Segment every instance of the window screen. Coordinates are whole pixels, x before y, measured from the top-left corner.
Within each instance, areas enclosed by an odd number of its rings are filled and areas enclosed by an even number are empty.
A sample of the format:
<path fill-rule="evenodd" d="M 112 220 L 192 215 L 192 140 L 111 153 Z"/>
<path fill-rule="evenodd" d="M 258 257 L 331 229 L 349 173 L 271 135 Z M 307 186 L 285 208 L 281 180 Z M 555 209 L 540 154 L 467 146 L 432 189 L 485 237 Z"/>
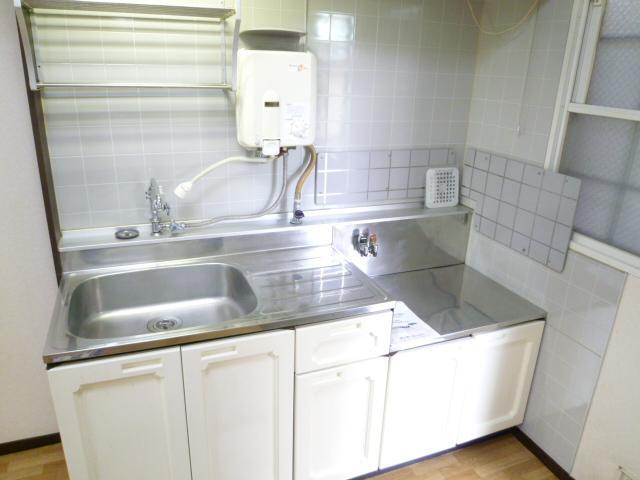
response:
<path fill-rule="evenodd" d="M 561 172 L 582 179 L 582 186 L 575 221 L 575 230 L 591 237 L 635 254 L 640 255 L 640 125 L 636 122 L 602 117 L 573 114 L 570 118 L 562 161 L 560 168 Z"/>

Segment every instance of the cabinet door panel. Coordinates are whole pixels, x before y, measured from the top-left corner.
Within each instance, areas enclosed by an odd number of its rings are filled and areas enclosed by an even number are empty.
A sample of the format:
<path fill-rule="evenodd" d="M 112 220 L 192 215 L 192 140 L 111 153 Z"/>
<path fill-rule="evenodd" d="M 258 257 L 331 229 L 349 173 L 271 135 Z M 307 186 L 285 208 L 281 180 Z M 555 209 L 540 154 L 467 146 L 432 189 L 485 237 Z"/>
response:
<path fill-rule="evenodd" d="M 51 369 L 48 374 L 70 476 L 74 480 L 149 479 L 186 480 L 191 478 L 190 471 L 181 363 L 179 348 L 175 347 L 141 354 L 123 355 L 101 360 L 94 360 Z"/>
<path fill-rule="evenodd" d="M 468 385 L 463 406 L 457 442 L 459 444 L 520 424 L 523 420 L 545 322 L 538 321 L 479 335 L 473 336 L 473 347 L 469 359 L 469 370 Z"/>
<path fill-rule="evenodd" d="M 465 356 L 472 340 L 468 338 L 462 340 L 443 343 L 400 352 L 392 356 L 389 363 L 389 369 L 380 462 L 380 467 L 385 468 L 438 452 L 455 446 L 460 416 L 465 378 L 464 372 Z"/>
<path fill-rule="evenodd" d="M 374 359 L 296 376 L 295 454 L 295 480 L 344 480 L 376 470 L 378 463 L 388 361 L 386 357 Z"/>
<path fill-rule="evenodd" d="M 296 328 L 296 373 L 304 373 L 384 355 L 389 354 L 392 315 L 391 311 L 368 315 Z"/>
<path fill-rule="evenodd" d="M 193 480 L 292 480 L 294 332 L 290 331 L 277 331 L 203 343 L 182 348 L 186 400 L 193 475 Z"/>

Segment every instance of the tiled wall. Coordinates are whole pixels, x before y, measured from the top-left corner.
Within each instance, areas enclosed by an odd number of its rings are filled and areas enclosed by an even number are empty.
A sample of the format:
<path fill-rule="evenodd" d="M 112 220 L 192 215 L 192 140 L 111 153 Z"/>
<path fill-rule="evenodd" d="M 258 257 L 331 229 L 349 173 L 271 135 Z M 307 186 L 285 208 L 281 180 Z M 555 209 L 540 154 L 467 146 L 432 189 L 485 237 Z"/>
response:
<path fill-rule="evenodd" d="M 474 220 L 474 229 L 486 236 L 557 271 L 563 271 L 568 250 L 581 184 L 581 180 L 535 166 L 478 150 L 468 149 L 465 156 L 461 184 L 461 200 L 473 200 L 476 213 Z"/>
<path fill-rule="evenodd" d="M 571 471 L 586 419 L 626 278 L 625 274 L 578 254 L 570 252 L 563 273 L 557 273 L 504 246 L 473 231 L 469 243 L 467 262 L 473 267 L 545 309 L 549 312 L 524 424 L 521 429 L 566 470 Z"/>
<path fill-rule="evenodd" d="M 235 139 L 234 98 L 216 91 L 141 90 L 45 90 L 44 107 L 57 199 L 63 230 L 146 222 L 149 215 L 143 193 L 152 175 L 162 183 L 177 218 L 196 218 L 256 211 L 265 206 L 280 187 L 279 165 L 260 166 L 237 164 L 225 166 L 203 180 L 183 202 L 171 193 L 174 187 L 217 160 L 241 152 Z M 309 0 L 307 46 L 319 59 L 318 145 L 320 152 L 330 155 L 337 150 L 375 155 L 378 150 L 409 150 L 419 148 L 453 148 L 460 159 L 466 136 L 477 43 L 477 30 L 473 25 L 464 0 Z M 49 81 L 219 82 L 221 77 L 220 37 L 214 25 L 200 21 L 166 21 L 135 19 L 36 15 L 37 52 L 42 78 Z M 332 204 L 323 190 L 317 193 L 313 177 L 304 190 L 304 209 L 323 208 Z M 356 203 L 402 202 L 414 199 L 407 188 L 405 197 L 379 200 L 380 193 L 359 197 Z M 302 157 L 300 149 L 290 156 L 290 180 L 301 169 Z M 288 197 L 279 210 L 286 211 L 291 206 L 293 185 L 289 185 Z M 255 14 L 262 3 L 252 0 L 248 12 Z M 279 10 L 286 11 L 293 2 L 281 1 Z M 272 25 L 285 21 L 276 15 Z"/>
<path fill-rule="evenodd" d="M 177 218 L 197 218 L 255 211 L 265 206 L 280 185 L 280 165 L 225 165 L 199 183 L 186 201 L 179 201 L 171 192 L 177 184 L 190 178 L 210 164 L 228 156 L 243 153 L 236 142 L 233 98 L 219 91 L 91 89 L 63 90 L 45 90 L 43 103 L 56 193 L 63 229 L 81 228 L 146 222 L 149 215 L 144 193 L 150 177 L 156 177 L 164 187 Z M 176 82 L 217 82 L 222 81 L 218 26 L 204 21 L 165 21 L 106 17 L 55 15 L 34 16 L 41 77 L 46 81 L 98 82 L 103 81 Z M 301 151 L 290 154 L 290 178 L 302 164 Z M 313 184 L 305 189 L 305 206 L 313 207 Z M 292 197 L 293 185 L 289 185 L 289 201 Z"/>
<path fill-rule="evenodd" d="M 477 65 L 470 112 L 467 144 L 481 149 L 512 156 L 540 165 L 544 162 L 564 53 L 573 0 L 547 0 L 540 3 L 540 7 L 529 21 L 518 30 L 500 36 L 480 35 Z M 531 5 L 531 0 L 486 0 L 482 20 L 485 29 L 495 31 L 512 25 L 524 15 Z"/>
<path fill-rule="evenodd" d="M 477 29 L 473 25 L 465 0 L 309 0 L 308 48 L 317 55 L 320 65 L 319 88 L 318 142 L 322 147 L 357 149 L 463 145 L 465 141 L 477 46 Z"/>
<path fill-rule="evenodd" d="M 391 203 L 406 200 L 420 202 L 425 198 L 425 187 L 426 171 L 428 167 L 440 167 L 457 164 L 456 150 L 452 148 L 435 148 L 437 149 L 383 150 L 326 153 L 320 155 L 317 171 L 316 190 L 316 202 L 320 205 L 344 205 L 369 202 L 382 203 Z"/>

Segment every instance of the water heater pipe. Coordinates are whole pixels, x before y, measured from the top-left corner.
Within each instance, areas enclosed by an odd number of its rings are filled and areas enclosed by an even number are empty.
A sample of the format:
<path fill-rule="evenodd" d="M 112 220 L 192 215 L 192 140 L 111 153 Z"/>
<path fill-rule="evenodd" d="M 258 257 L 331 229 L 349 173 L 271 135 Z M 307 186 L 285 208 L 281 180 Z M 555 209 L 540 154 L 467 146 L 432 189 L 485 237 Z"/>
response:
<path fill-rule="evenodd" d="M 193 187 L 195 183 L 219 167 L 227 163 L 236 162 L 236 161 L 254 163 L 266 163 L 275 160 L 279 156 L 259 157 L 244 157 L 236 156 L 234 157 L 229 157 L 219 161 L 211 165 L 190 180 L 182 183 L 177 186 L 174 191 L 175 195 L 182 199 L 186 197 Z"/>
<path fill-rule="evenodd" d="M 267 214 L 270 212 L 280 204 L 285 193 L 287 184 L 287 173 L 288 169 L 287 158 L 288 153 L 284 152 L 272 159 L 283 158 L 282 183 L 281 189 L 276 198 L 271 204 L 259 212 L 245 215 L 230 215 L 201 220 L 178 222 L 176 222 L 177 231 L 183 230 L 191 228 L 202 227 L 208 226 L 219 223 L 223 221 L 238 220 L 245 220 L 258 218 Z"/>
<path fill-rule="evenodd" d="M 317 163 L 317 152 L 314 145 L 307 145 L 305 148 L 310 158 L 309 163 L 301 175 L 296 185 L 294 197 L 293 215 L 290 221 L 291 224 L 301 224 L 304 217 L 304 213 L 301 207 L 302 193 L 303 186 L 310 175 L 315 168 Z"/>

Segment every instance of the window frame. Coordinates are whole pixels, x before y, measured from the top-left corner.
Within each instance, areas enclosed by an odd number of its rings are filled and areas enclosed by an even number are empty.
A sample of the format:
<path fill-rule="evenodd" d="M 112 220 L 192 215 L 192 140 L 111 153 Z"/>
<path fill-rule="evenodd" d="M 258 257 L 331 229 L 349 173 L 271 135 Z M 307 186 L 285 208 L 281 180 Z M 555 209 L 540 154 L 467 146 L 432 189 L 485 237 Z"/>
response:
<path fill-rule="evenodd" d="M 640 110 L 634 110 L 586 104 L 586 100 L 596 56 L 599 37 L 607 0 L 574 0 L 570 26 L 567 41 L 550 135 L 545 158 L 545 168 L 557 172 L 560 166 L 570 114 L 587 115 L 634 121 L 640 123 Z M 577 232 L 573 232 L 569 249 L 636 276 L 640 276 L 640 256 L 626 251 Z"/>

